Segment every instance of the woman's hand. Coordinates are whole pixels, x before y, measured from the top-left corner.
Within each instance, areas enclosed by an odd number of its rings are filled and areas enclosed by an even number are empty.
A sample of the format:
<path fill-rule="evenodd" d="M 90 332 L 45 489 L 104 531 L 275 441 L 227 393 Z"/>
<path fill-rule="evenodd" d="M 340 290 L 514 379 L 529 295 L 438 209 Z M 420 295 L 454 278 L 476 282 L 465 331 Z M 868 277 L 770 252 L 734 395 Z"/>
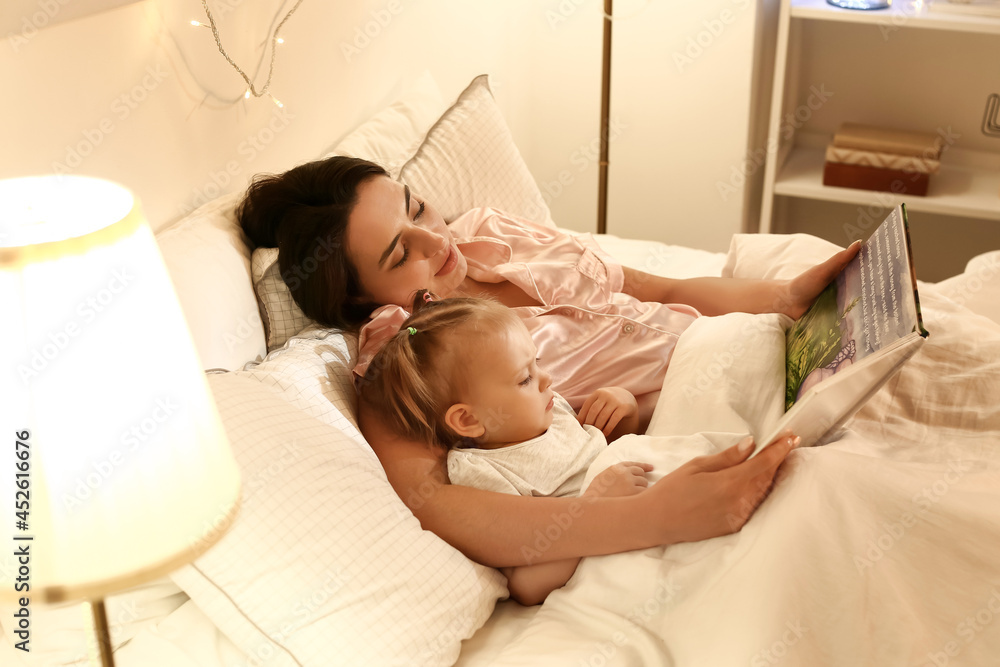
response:
<path fill-rule="evenodd" d="M 648 481 L 645 475 L 654 469 L 652 465 L 646 463 L 626 461 L 611 465 L 596 476 L 581 497 L 617 497 L 635 495 L 648 488 Z"/>
<path fill-rule="evenodd" d="M 731 312 L 764 313 L 777 312 L 798 319 L 855 256 L 862 245 L 858 241 L 823 262 L 803 272 L 791 280 L 747 279 L 709 277 L 675 279 L 652 275 L 623 266 L 624 280 L 623 291 L 645 302 L 676 303 L 692 305 L 703 315 L 719 315 Z"/>
<path fill-rule="evenodd" d="M 784 313 L 794 319 L 800 318 L 819 295 L 840 273 L 857 254 L 861 247 L 861 241 L 856 241 L 845 249 L 835 254 L 824 262 L 805 271 L 792 280 L 779 282 L 776 287 L 774 312 Z"/>
<path fill-rule="evenodd" d="M 621 387 L 604 387 L 596 391 L 587 398 L 579 412 L 578 421 L 584 425 L 592 425 L 601 430 L 610 442 L 627 433 L 634 433 L 638 425 L 638 406 L 635 397 L 627 390 Z"/>
<path fill-rule="evenodd" d="M 748 437 L 732 447 L 717 454 L 695 458 L 665 476 L 640 497 L 653 504 L 651 511 L 664 522 L 665 533 L 662 537 L 665 544 L 695 541 L 737 532 L 747 521 L 769 492 L 777 469 L 797 442 L 792 436 L 783 436 L 765 448 L 754 458 L 747 460 L 754 449 L 752 438 Z"/>

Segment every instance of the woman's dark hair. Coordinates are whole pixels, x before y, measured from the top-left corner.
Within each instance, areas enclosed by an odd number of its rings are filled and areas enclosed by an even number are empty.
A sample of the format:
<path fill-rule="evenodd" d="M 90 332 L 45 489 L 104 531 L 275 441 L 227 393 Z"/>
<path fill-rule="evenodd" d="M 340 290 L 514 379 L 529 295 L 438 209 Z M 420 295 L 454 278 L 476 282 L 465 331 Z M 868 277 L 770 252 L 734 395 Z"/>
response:
<path fill-rule="evenodd" d="M 357 272 L 346 253 L 345 236 L 349 217 L 357 201 L 357 187 L 371 178 L 388 175 L 385 169 L 374 163 L 356 158 L 337 156 L 298 166 L 282 174 L 259 175 L 255 177 L 237 210 L 241 226 L 256 247 L 277 247 L 280 274 L 303 313 L 325 327 L 356 328 L 381 304 L 361 303 L 362 289 Z"/>

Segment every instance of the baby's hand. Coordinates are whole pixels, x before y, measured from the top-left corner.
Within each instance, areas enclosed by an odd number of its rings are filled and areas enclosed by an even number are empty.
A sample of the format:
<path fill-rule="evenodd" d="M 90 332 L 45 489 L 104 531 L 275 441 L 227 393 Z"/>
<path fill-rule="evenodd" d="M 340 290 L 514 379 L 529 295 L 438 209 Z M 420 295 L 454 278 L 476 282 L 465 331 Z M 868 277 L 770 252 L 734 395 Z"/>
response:
<path fill-rule="evenodd" d="M 649 486 L 645 474 L 653 469 L 652 465 L 645 463 L 626 461 L 611 466 L 597 475 L 582 496 L 613 497 L 634 495 L 639 493 Z"/>
<path fill-rule="evenodd" d="M 597 390 L 585 401 L 579 413 L 578 419 L 581 424 L 594 426 L 602 431 L 609 440 L 615 428 L 622 420 L 638 422 L 638 406 L 635 397 L 627 390 L 621 387 L 606 387 Z"/>

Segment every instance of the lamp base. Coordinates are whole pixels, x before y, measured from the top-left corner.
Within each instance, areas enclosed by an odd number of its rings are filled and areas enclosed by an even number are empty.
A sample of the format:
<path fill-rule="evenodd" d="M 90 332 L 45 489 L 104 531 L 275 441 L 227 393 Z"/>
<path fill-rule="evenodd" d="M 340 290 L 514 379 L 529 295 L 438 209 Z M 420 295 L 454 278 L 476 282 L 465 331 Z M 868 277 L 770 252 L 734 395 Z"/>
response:
<path fill-rule="evenodd" d="M 873 10 L 886 9 L 890 7 L 892 0 L 827 0 L 828 4 L 846 9 L 867 10 Z"/>
<path fill-rule="evenodd" d="M 100 658 L 100 667 L 114 667 L 114 662 L 110 635 L 105 606 L 103 598 L 90 601 L 95 631 L 95 637 L 97 641 Z"/>

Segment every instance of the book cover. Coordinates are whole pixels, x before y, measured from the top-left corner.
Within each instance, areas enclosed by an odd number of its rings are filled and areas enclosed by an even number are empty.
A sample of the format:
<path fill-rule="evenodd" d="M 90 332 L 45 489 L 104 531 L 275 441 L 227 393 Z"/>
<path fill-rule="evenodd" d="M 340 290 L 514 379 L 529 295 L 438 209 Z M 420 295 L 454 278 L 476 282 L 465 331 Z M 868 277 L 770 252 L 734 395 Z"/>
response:
<path fill-rule="evenodd" d="M 786 333 L 786 371 L 785 414 L 758 443 L 770 443 L 781 431 L 788 430 L 802 437 L 802 446 L 821 444 L 826 436 L 850 417 L 917 351 L 929 334 L 923 326 L 904 204 L 891 212 L 836 279 L 823 291 L 806 313 L 792 324 Z"/>
<path fill-rule="evenodd" d="M 943 145 L 943 139 L 939 134 L 879 127 L 847 122 L 841 125 L 834 135 L 832 143 L 836 147 L 849 148 L 935 159 L 939 159 Z"/>

